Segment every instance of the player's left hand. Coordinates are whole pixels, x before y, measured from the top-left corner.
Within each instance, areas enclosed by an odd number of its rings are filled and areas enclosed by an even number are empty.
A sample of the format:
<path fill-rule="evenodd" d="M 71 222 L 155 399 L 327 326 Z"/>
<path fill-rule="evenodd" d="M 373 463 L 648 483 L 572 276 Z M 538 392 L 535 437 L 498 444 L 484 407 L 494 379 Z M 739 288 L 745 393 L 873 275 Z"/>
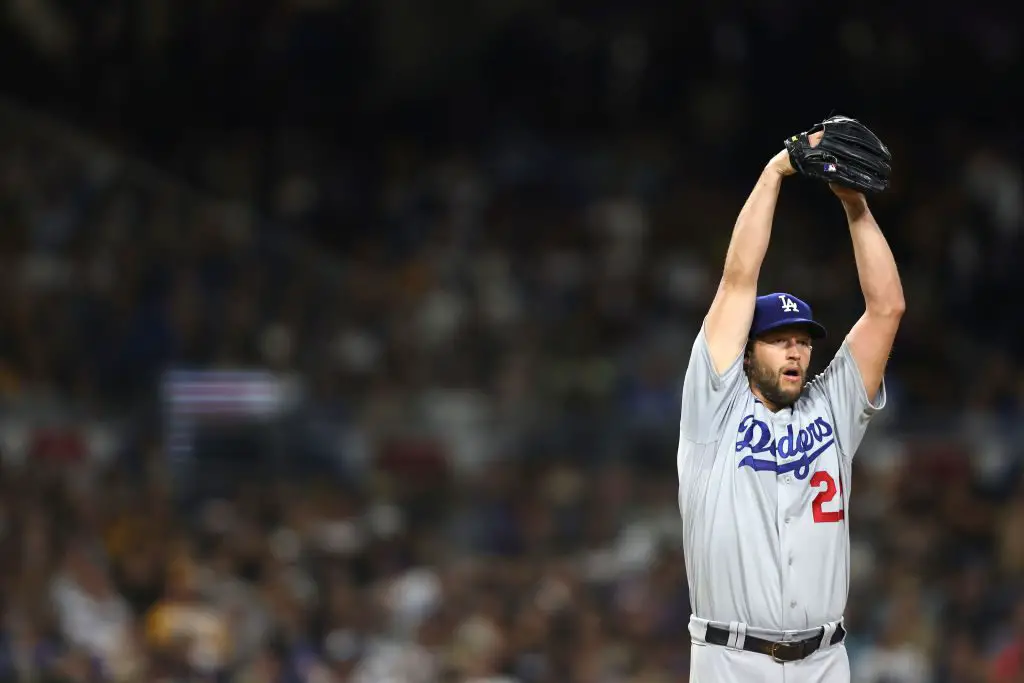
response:
<path fill-rule="evenodd" d="M 784 177 L 792 175 L 796 173 L 796 169 L 791 162 L 789 149 L 785 147 L 769 162 L 768 167 L 774 170 Z M 808 143 L 811 148 L 816 147 L 824 135 L 823 131 L 819 131 L 808 136 Z"/>

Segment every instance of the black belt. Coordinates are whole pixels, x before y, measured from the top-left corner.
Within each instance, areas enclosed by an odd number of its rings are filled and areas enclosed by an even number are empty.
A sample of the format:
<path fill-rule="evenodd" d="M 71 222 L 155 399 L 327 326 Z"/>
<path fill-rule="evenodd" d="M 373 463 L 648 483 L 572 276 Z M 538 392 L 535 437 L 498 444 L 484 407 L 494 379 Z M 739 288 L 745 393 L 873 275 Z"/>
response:
<path fill-rule="evenodd" d="M 824 628 L 820 628 L 817 635 L 798 641 L 776 642 L 747 635 L 744 641 L 743 650 L 762 654 L 770 657 L 774 660 L 781 663 L 801 660 L 807 657 L 819 649 L 821 645 L 821 640 L 824 635 Z M 722 646 L 727 646 L 730 638 L 730 630 L 709 625 L 706 630 L 705 641 L 711 644 Z M 839 624 L 830 641 L 830 645 L 838 644 L 844 640 L 846 632 L 842 624 Z"/>

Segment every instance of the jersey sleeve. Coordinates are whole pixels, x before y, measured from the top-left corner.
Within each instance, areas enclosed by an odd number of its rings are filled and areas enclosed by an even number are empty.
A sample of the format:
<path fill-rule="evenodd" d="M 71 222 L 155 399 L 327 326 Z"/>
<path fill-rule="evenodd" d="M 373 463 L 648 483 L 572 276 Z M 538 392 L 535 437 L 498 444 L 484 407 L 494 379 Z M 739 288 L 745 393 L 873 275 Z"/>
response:
<path fill-rule="evenodd" d="M 824 372 L 813 381 L 814 390 L 820 393 L 832 411 L 836 436 L 843 453 L 852 458 L 863 438 L 872 417 L 886 406 L 886 390 L 884 377 L 877 395 L 869 400 L 862 377 L 850 349 L 848 341 L 844 340 L 836 355 Z"/>
<path fill-rule="evenodd" d="M 705 328 L 703 324 L 693 345 L 683 384 L 680 430 L 681 436 L 692 443 L 707 443 L 719 439 L 732 401 L 745 379 L 742 361 L 742 351 L 723 373 L 716 372 L 707 343 Z"/>

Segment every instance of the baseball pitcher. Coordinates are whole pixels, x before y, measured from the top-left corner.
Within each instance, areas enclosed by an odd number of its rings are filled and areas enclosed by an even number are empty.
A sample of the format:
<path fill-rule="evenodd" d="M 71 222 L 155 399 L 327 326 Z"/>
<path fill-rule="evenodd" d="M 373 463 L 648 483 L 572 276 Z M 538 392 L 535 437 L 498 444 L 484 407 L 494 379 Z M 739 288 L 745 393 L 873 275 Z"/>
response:
<path fill-rule="evenodd" d="M 894 256 L 868 207 L 865 195 L 888 187 L 890 153 L 874 134 L 854 119 L 835 117 L 785 142 L 785 148 L 768 163 L 736 220 L 719 287 L 692 350 L 684 382 L 677 460 L 685 555 L 693 613 L 689 627 L 692 645 L 691 683 L 849 683 L 850 675 L 843 617 L 848 594 L 850 565 L 848 514 L 852 460 L 873 415 L 885 406 L 884 372 L 905 304 Z M 795 173 L 827 181 L 845 210 L 866 310 L 846 336 L 834 359 L 821 374 L 806 380 L 814 341 L 826 335 L 807 302 L 789 293 L 756 294 L 759 272 L 768 244 L 782 179 Z"/>

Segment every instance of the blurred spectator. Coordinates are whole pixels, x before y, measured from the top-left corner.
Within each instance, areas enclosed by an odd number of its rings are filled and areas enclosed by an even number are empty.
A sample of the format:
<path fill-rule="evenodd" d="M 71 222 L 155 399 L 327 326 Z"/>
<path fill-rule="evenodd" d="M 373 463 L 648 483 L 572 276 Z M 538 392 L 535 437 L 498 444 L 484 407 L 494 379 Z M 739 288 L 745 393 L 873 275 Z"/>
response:
<path fill-rule="evenodd" d="M 68 549 L 61 571 L 55 576 L 52 587 L 52 597 L 61 629 L 69 645 L 80 649 L 93 658 L 102 669 L 104 676 L 117 681 L 128 679 L 136 674 L 138 654 L 136 650 L 134 621 L 129 605 L 114 589 L 105 569 L 98 558 L 90 556 L 90 551 L 75 543 Z"/>
<path fill-rule="evenodd" d="M 1009 635 L 1008 641 L 998 652 L 993 664 L 991 680 L 995 683 L 1014 683 L 1024 678 L 1024 600 L 1019 600 L 1013 613 L 1011 625 L 1012 629 Z"/>

